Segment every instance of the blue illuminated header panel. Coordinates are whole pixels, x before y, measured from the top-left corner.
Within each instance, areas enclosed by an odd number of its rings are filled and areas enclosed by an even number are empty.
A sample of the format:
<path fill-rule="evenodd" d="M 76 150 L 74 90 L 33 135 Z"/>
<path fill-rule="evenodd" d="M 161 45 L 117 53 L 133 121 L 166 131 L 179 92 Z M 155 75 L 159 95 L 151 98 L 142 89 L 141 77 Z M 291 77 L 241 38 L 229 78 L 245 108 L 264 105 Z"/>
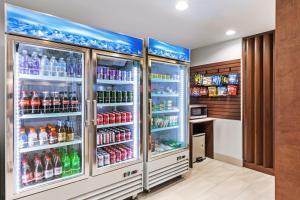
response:
<path fill-rule="evenodd" d="M 95 28 L 84 25 L 60 18 L 54 16 L 23 8 L 6 4 L 6 32 L 16 34 L 32 37 L 48 40 L 78 45 L 98 49 L 138 56 L 143 56 L 143 40 L 105 30 Z"/>
<path fill-rule="evenodd" d="M 148 38 L 148 53 L 152 55 L 174 59 L 182 61 L 190 62 L 190 49 L 185 48 L 173 45 L 163 42 L 157 40 L 152 38 Z"/>

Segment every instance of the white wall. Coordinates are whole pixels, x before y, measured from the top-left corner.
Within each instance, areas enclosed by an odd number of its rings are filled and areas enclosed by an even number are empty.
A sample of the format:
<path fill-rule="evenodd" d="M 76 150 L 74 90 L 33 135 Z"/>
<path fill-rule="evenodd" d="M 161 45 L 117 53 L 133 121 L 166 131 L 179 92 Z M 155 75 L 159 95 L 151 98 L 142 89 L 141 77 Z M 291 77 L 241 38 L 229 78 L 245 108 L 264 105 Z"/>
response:
<path fill-rule="evenodd" d="M 243 158 L 242 153 L 243 146 L 242 131 L 242 121 L 238 120 L 217 119 L 214 123 L 214 152 L 216 153 L 242 161 Z M 241 59 L 242 53 L 242 39 L 237 39 L 204 47 L 195 49 L 192 50 L 191 55 L 192 66 L 196 66 L 206 64 L 231 60 L 237 59 Z"/>

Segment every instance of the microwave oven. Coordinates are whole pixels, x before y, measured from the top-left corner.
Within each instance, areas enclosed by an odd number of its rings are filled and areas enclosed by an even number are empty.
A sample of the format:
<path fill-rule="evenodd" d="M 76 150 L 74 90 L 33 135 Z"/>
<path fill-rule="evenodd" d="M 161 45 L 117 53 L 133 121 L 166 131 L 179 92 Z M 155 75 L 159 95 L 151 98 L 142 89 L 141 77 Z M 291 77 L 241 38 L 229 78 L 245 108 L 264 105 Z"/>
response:
<path fill-rule="evenodd" d="M 207 110 L 207 105 L 193 104 L 195 105 L 190 105 L 189 107 L 190 115 L 190 119 L 199 119 L 206 118 L 207 116 L 208 111 Z"/>

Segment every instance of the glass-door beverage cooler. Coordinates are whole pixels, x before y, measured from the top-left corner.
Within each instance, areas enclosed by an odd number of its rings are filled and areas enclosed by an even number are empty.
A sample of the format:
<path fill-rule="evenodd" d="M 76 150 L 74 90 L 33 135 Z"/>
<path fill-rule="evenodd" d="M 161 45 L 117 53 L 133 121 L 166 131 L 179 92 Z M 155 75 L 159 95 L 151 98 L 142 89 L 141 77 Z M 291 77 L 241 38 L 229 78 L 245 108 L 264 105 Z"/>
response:
<path fill-rule="evenodd" d="M 142 90 L 142 58 L 94 50 L 92 57 L 94 75 L 93 90 L 93 109 L 94 123 L 93 140 L 91 148 L 91 154 L 93 157 L 93 175 L 98 175 L 110 171 L 138 163 L 142 164 L 141 147 L 141 130 Z"/>
<path fill-rule="evenodd" d="M 30 194 L 39 191 L 43 189 L 65 184 L 85 178 L 88 174 L 87 155 L 87 145 L 85 119 L 85 102 L 86 96 L 85 71 L 88 60 L 88 50 L 82 48 L 14 36 L 8 36 L 8 48 L 7 52 L 8 58 L 8 67 L 7 71 L 8 79 L 8 94 L 7 100 L 9 141 L 7 141 L 7 150 L 10 156 L 6 157 L 9 163 L 8 168 L 10 173 L 7 178 L 12 181 L 8 187 L 12 193 L 21 196 Z"/>
<path fill-rule="evenodd" d="M 189 64 L 175 56 L 181 52 L 175 51 L 181 48 L 149 38 L 148 42 L 147 69 L 147 82 L 146 89 L 147 93 L 145 100 L 148 104 L 147 111 L 145 117 L 146 124 L 145 141 L 145 165 L 144 188 L 147 190 L 168 180 L 184 173 L 188 171 L 189 152 L 188 145 L 188 95 L 187 91 L 188 87 L 188 70 Z M 189 49 L 188 54 L 189 57 Z"/>

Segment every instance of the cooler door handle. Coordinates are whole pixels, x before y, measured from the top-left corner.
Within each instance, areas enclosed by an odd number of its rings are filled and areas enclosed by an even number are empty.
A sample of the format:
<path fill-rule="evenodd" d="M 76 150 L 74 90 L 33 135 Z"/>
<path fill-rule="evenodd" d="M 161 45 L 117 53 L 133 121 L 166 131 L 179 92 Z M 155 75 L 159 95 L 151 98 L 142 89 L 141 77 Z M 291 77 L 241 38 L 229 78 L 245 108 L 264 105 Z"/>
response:
<path fill-rule="evenodd" d="M 91 121 L 91 115 L 90 110 L 91 112 L 90 106 L 90 102 L 91 104 L 90 100 L 86 100 L 86 118 L 85 122 L 86 126 L 89 126 Z"/>
<path fill-rule="evenodd" d="M 94 116 L 93 123 L 95 125 L 97 125 L 97 101 L 95 100 L 93 100 L 93 118 Z"/>

